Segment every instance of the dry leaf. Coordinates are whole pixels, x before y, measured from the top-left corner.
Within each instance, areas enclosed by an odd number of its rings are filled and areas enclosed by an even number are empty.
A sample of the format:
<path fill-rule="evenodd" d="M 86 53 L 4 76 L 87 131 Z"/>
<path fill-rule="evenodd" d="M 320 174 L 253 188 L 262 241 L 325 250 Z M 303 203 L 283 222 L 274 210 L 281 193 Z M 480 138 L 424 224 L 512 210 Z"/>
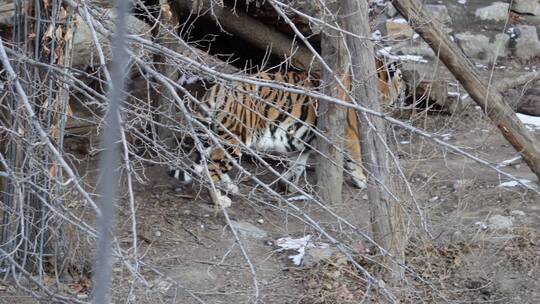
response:
<path fill-rule="evenodd" d="M 28 37 L 30 39 L 34 39 L 36 37 L 36 33 L 34 32 L 33 32 L 29 34 Z"/>
<path fill-rule="evenodd" d="M 58 41 L 62 40 L 63 34 L 63 28 L 62 26 L 58 26 L 58 28 L 57 28 L 55 33 L 57 41 Z"/>
<path fill-rule="evenodd" d="M 50 177 L 53 178 L 55 178 L 56 177 L 58 172 L 58 168 L 56 164 L 54 162 L 53 165 L 49 168 L 49 172 L 48 172 Z"/>
<path fill-rule="evenodd" d="M 52 39 L 54 31 L 54 27 L 51 23 L 48 28 L 43 37 L 44 38 L 50 38 Z"/>
<path fill-rule="evenodd" d="M 73 116 L 73 112 L 69 102 L 67 102 L 66 113 L 66 114 L 68 117 L 72 117 Z"/>
<path fill-rule="evenodd" d="M 59 129 L 57 125 L 54 125 L 50 127 L 50 131 L 49 132 L 51 135 L 51 137 L 56 139 L 59 134 Z"/>
<path fill-rule="evenodd" d="M 169 4 L 164 4 L 161 6 L 161 10 L 165 18 L 169 20 L 172 19 L 172 13 Z"/>
<path fill-rule="evenodd" d="M 49 0 L 43 0 L 43 4 L 45 9 L 48 9 L 49 5 Z"/>
<path fill-rule="evenodd" d="M 67 18 L 67 11 L 63 8 L 65 7 L 61 7 L 60 9 L 59 16 L 58 16 L 61 21 L 65 21 Z"/>
<path fill-rule="evenodd" d="M 67 42 L 71 40 L 73 37 L 73 29 L 71 26 L 66 32 L 64 36 L 64 40 Z"/>

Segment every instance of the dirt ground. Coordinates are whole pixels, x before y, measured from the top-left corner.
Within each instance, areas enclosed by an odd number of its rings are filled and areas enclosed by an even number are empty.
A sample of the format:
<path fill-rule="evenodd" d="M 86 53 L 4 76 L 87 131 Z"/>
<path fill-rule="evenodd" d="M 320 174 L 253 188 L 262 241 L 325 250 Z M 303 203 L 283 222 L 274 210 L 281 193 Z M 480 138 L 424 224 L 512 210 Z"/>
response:
<path fill-rule="evenodd" d="M 434 146 L 419 136 L 407 134 L 396 128 L 392 133 L 397 143 L 396 153 L 412 187 L 415 198 L 429 225 L 430 239 L 418 224 L 409 223 L 411 237 L 407 248 L 407 265 L 410 270 L 399 291 L 401 303 L 538 303 L 540 296 L 540 212 L 539 197 L 519 187 L 499 187 L 506 179 L 487 167 L 442 148 Z M 216 214 L 205 190 L 198 185 L 182 186 L 165 174 L 158 166 L 145 168 L 146 183 L 135 186 L 139 251 L 141 257 L 140 272 L 148 286 L 133 280 L 133 275 L 118 263 L 114 264 L 114 303 L 252 303 L 255 292 L 252 274 L 239 245 L 221 213 Z M 328 259 L 308 265 L 296 266 L 287 258 L 292 252 L 276 252 L 275 239 L 287 236 L 298 238 L 310 234 L 316 241 L 329 242 L 318 232 L 298 218 L 298 214 L 271 195 L 245 181 L 240 186 L 245 197 L 235 197 L 234 206 L 227 211 L 231 220 L 253 224 L 257 235 L 241 236 L 241 243 L 255 269 L 260 303 L 358 303 L 364 295 L 365 279 L 337 254 Z M 434 133 L 447 142 L 496 165 L 517 155 L 512 148 L 481 114 L 479 110 L 473 107 L 458 116 L 419 113 L 413 123 Z M 314 204 L 299 200 L 295 205 L 317 220 L 325 230 L 345 244 L 368 244 L 360 235 Z M 329 208 L 358 227 L 360 231 L 370 235 L 367 193 L 346 187 L 347 202 L 342 205 Z M 129 207 L 124 199 L 118 209 L 118 238 L 123 248 L 131 248 L 132 239 Z M 536 180 L 523 162 L 502 169 L 522 179 Z M 370 255 L 361 249 L 354 258 L 369 271 L 378 269 L 369 260 Z M 489 220 L 499 214 L 513 222 L 509 229 L 496 229 Z M 383 301 L 381 295 L 375 291 L 367 297 L 373 302 Z M 408 211 L 411 221 L 419 218 L 413 208 Z M 264 176 L 266 170 L 257 167 L 256 172 Z"/>
<path fill-rule="evenodd" d="M 329 243 L 320 233 L 303 221 L 293 209 L 247 180 L 240 183 L 242 196 L 234 197 L 234 205 L 227 211 L 231 220 L 250 224 L 254 227 L 249 235 L 240 235 L 241 247 L 232 233 L 223 214 L 214 210 L 206 191 L 197 184 L 184 186 L 167 176 L 162 167 L 149 166 L 144 169 L 145 179 L 135 186 L 138 253 L 141 257 L 138 270 L 144 282 L 134 279 L 133 273 L 117 259 L 113 267 L 114 280 L 113 293 L 114 303 L 253 303 L 255 293 L 254 278 L 241 248 L 245 249 L 255 270 L 260 303 L 359 303 L 364 296 L 373 303 L 382 302 L 382 296 L 374 287 L 365 295 L 366 279 L 337 252 L 325 260 L 295 266 L 288 257 L 293 253 L 276 251 L 276 239 L 288 236 L 296 238 L 312 235 L 314 241 Z M 498 185 L 508 180 L 490 168 L 434 145 L 422 138 L 395 128 L 390 132 L 397 144 L 395 150 L 409 182 L 418 205 L 428 224 L 429 237 L 419 224 L 417 208 L 406 208 L 410 240 L 407 247 L 407 275 L 401 286 L 392 290 L 400 296 L 400 303 L 537 303 L 540 299 L 540 197 L 520 187 L 502 187 Z M 436 134 L 439 138 L 495 165 L 517 156 L 513 149 L 474 106 L 457 115 L 419 113 L 414 116 L 413 124 Z M 371 246 L 359 233 L 370 235 L 367 193 L 347 187 L 344 191 L 347 201 L 342 205 L 329 207 L 332 211 L 357 227 L 357 231 L 349 228 L 336 218 L 309 201 L 295 201 L 294 205 L 317 221 L 323 229 L 341 242 L 351 247 L 356 261 L 367 270 L 376 273 L 376 258 L 365 250 Z M 124 193 L 117 213 L 119 246 L 127 250 L 132 247 L 131 212 Z M 34 303 L 20 291 L 10 286 L 1 286 L 0 303 Z M 92 251 L 85 247 L 85 238 L 79 238 L 81 245 L 73 251 L 80 268 L 88 270 L 92 262 Z M 534 181 L 535 177 L 523 162 L 500 168 L 519 178 Z M 84 300 L 90 286 L 84 286 L 85 280 L 73 274 L 63 283 L 79 288 L 77 298 Z M 78 166 L 90 181 L 96 177 L 96 157 L 92 157 Z M 499 229 L 490 221 L 495 215 L 511 220 L 511 227 Z M 92 216 L 76 200 L 67 206 L 83 218 Z M 267 170 L 251 164 L 251 168 L 268 182 Z M 308 180 L 312 180 L 313 171 L 308 171 Z M 534 134 L 539 140 L 540 131 Z M 129 258 L 131 250 L 124 256 Z"/>

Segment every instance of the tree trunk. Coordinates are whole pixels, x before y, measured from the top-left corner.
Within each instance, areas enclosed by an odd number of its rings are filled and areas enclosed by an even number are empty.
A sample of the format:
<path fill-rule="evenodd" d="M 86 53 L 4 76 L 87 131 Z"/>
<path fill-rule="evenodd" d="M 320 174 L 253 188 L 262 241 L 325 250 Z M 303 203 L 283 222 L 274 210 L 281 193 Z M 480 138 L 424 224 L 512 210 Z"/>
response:
<path fill-rule="evenodd" d="M 318 106 L 317 115 L 317 126 L 326 138 L 318 138 L 317 147 L 321 153 L 318 157 L 316 172 L 318 189 L 318 193 L 321 199 L 325 202 L 333 204 L 338 204 L 342 203 L 343 170 L 343 154 L 338 151 L 343 147 L 344 124 L 346 111 L 343 107 L 331 102 L 324 101 L 320 101 Z M 325 94 L 339 98 L 344 99 L 346 95 L 335 80 L 335 74 L 344 82 L 348 83 L 349 59 L 345 51 L 344 39 L 339 33 L 331 29 L 327 28 L 321 38 L 321 47 L 322 57 L 333 71 L 323 70 L 321 85 Z M 333 3 L 328 6 L 337 6 Z"/>
<path fill-rule="evenodd" d="M 511 108 L 504 100 L 503 96 L 493 87 L 488 87 L 477 73 L 473 65 L 449 38 L 434 18 L 423 9 L 421 4 L 416 0 L 394 0 L 392 2 L 398 11 L 407 18 L 414 29 L 430 46 L 474 100 L 485 112 L 500 130 L 509 143 L 521 154 L 524 160 L 540 180 L 540 145 L 520 121 Z"/>
<path fill-rule="evenodd" d="M 401 194 L 394 172 L 395 165 L 389 158 L 386 143 L 385 121 L 380 118 L 374 117 L 368 117 L 364 114 L 359 113 L 360 119 L 360 132 L 363 163 L 368 174 L 368 190 L 372 227 L 375 241 L 389 253 L 383 255 L 385 264 L 391 272 L 391 278 L 396 284 L 403 277 L 404 271 L 401 265 L 404 261 L 404 247 L 406 240 L 402 210 L 399 202 L 393 199 L 391 195 L 400 198 Z M 355 101 L 370 109 L 380 112 L 379 95 L 377 87 L 378 80 L 376 74 L 373 44 L 367 39 L 359 39 L 350 35 L 346 35 L 347 47 L 351 55 L 353 97 Z M 341 11 L 347 13 L 342 16 L 343 29 L 362 37 L 369 37 L 371 31 L 369 25 L 367 1 L 347 0 L 340 0 Z"/>
<path fill-rule="evenodd" d="M 168 90 L 162 86 L 156 94 L 154 101 L 157 114 L 153 121 L 159 122 L 160 126 L 154 132 L 157 136 L 156 141 L 164 144 L 169 150 L 172 146 L 173 142 L 173 135 L 171 129 L 166 126 L 171 124 L 171 119 L 174 119 L 176 115 L 175 109 L 172 102 L 173 98 Z M 177 37 L 178 15 L 178 11 L 170 8 L 167 0 L 160 0 L 161 17 L 160 20 L 161 23 L 157 30 L 156 43 L 177 52 L 181 49 L 180 43 Z M 155 54 L 155 62 L 159 63 L 158 70 L 162 75 L 175 81 L 179 79 L 178 70 L 175 65 L 167 62 L 165 57 Z"/>

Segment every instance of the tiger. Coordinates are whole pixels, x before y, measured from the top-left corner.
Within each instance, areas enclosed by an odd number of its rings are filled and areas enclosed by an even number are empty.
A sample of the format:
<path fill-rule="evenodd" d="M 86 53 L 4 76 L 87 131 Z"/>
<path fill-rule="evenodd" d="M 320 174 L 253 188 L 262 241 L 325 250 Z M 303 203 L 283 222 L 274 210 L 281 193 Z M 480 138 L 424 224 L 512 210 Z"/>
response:
<path fill-rule="evenodd" d="M 256 151 L 277 153 L 288 156 L 289 166 L 282 175 L 281 184 L 287 184 L 286 180 L 296 184 L 305 171 L 308 159 L 313 152 L 314 128 L 317 122 L 317 100 L 304 94 L 294 93 L 257 84 L 236 81 L 231 84 L 213 84 L 197 105 L 192 105 L 193 117 L 210 128 L 223 143 L 222 147 L 216 147 L 210 142 L 205 142 L 204 155 L 208 161 L 204 167 L 202 155 L 198 151 L 195 163 L 189 170 L 169 168 L 170 176 L 185 183 L 193 181 L 192 173 L 203 174 L 206 167 L 210 177 L 225 193 L 219 190 L 216 195 L 219 203 L 230 208 L 232 201 L 226 194 L 239 194 L 239 189 L 228 174 L 233 166 L 227 154 L 238 160 L 242 155 L 241 146 L 246 146 Z M 348 107 L 346 115 L 344 150 L 348 153 L 345 165 L 354 187 L 361 189 L 365 188 L 367 179 L 362 166 L 357 113 L 354 109 Z M 377 60 L 378 87 L 381 103 L 392 104 L 405 99 L 406 87 L 401 71 L 395 62 L 386 64 L 381 60 Z M 256 75 L 257 79 L 274 83 L 279 83 L 313 90 L 315 82 L 309 78 L 307 73 L 289 71 L 285 73 L 272 73 L 262 72 Z"/>

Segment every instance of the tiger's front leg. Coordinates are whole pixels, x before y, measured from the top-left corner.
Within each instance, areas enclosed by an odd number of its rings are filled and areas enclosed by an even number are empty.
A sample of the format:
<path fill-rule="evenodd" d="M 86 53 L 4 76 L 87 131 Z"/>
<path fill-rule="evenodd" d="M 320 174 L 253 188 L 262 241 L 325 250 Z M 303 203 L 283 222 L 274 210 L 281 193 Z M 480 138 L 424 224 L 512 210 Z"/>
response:
<path fill-rule="evenodd" d="M 224 150 L 217 148 L 209 148 L 204 154 L 204 156 L 207 161 L 208 174 L 217 188 L 217 193 L 214 193 L 218 203 L 226 207 L 230 207 L 233 201 L 226 195 L 230 193 L 239 194 L 239 188 L 233 181 L 228 174 L 232 167 L 231 163 L 224 151 Z M 187 170 L 170 168 L 169 173 L 170 176 L 183 182 L 188 183 L 193 181 L 191 171 L 204 178 L 206 176 L 203 155 L 198 152 L 197 157 L 194 164 L 189 171 Z M 240 156 L 240 152 L 238 148 L 233 149 L 231 148 L 229 152 L 230 155 L 238 159 Z"/>
<path fill-rule="evenodd" d="M 208 165 L 208 170 L 213 182 L 218 188 L 215 194 L 218 204 L 219 204 L 226 208 L 230 207 L 232 205 L 232 201 L 228 196 L 228 194 L 239 194 L 239 188 L 230 177 L 228 173 L 232 168 L 231 161 L 223 149 L 218 148 L 213 150 L 210 154 L 210 162 Z M 237 148 L 232 148 L 227 152 L 236 159 L 240 158 L 241 154 L 240 150 Z M 209 191 L 213 191 L 212 187 Z"/>

